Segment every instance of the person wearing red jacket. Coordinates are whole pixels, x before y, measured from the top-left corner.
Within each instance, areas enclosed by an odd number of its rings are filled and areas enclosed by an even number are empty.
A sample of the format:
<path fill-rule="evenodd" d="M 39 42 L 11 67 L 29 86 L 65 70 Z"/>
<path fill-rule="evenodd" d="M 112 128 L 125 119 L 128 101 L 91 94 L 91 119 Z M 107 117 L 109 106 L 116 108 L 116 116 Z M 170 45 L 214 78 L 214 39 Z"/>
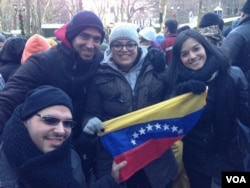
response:
<path fill-rule="evenodd" d="M 164 33 L 165 35 L 165 39 L 162 43 L 161 46 L 163 50 L 166 54 L 166 63 L 169 65 L 171 61 L 172 51 L 173 46 L 176 38 L 177 37 L 177 33 L 178 23 L 176 20 L 171 18 L 172 19 L 167 19 L 165 23 Z"/>

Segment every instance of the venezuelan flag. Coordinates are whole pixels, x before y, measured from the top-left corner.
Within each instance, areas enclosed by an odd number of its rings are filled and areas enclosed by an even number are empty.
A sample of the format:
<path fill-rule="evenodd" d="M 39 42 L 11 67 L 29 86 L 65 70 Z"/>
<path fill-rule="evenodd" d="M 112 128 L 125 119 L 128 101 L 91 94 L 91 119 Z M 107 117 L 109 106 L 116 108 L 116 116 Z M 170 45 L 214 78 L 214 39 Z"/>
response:
<path fill-rule="evenodd" d="M 176 97 L 139 110 L 132 112 L 104 122 L 105 129 L 105 133 L 101 134 L 101 140 L 104 146 L 112 155 L 117 163 L 125 160 L 128 162 L 126 167 L 123 168 L 120 172 L 120 177 L 121 181 L 125 181 L 135 173 L 155 159 L 159 157 L 169 149 L 175 141 L 180 140 L 191 130 L 198 120 L 206 102 L 207 91 L 200 95 L 196 95 L 189 93 L 182 95 Z"/>

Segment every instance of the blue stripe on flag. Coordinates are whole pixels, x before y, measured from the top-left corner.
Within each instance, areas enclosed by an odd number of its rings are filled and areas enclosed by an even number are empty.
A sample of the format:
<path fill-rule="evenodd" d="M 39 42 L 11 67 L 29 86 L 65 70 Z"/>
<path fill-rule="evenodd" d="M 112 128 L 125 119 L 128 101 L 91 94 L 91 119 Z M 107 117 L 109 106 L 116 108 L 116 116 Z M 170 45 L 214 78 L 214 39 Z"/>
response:
<path fill-rule="evenodd" d="M 109 133 L 101 137 L 101 140 L 103 144 L 111 153 L 113 157 L 119 155 L 140 145 L 151 139 L 164 139 L 186 135 L 193 127 L 197 121 L 203 109 L 202 109 L 187 115 L 183 117 L 169 119 L 161 120 L 157 120 L 146 122 L 131 126 L 115 131 Z"/>

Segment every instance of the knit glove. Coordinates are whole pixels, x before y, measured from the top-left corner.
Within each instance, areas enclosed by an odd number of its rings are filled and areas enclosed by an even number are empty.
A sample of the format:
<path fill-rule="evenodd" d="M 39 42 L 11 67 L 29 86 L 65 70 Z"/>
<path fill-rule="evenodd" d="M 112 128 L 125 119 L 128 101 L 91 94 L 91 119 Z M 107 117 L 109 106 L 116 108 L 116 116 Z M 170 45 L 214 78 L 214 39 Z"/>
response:
<path fill-rule="evenodd" d="M 165 54 L 161 51 L 158 49 L 154 47 L 153 47 L 149 48 L 149 49 L 147 53 L 147 56 L 146 56 L 149 60 L 153 66 L 155 71 L 158 72 L 163 72 L 165 70 L 166 66 L 166 61 Z"/>
<path fill-rule="evenodd" d="M 176 95 L 180 95 L 186 93 L 191 92 L 195 94 L 200 94 L 206 90 L 206 84 L 204 82 L 196 80 L 190 80 L 185 82 L 178 84 L 180 85 L 177 85 L 176 91 Z"/>
<path fill-rule="evenodd" d="M 84 128 L 83 127 L 83 132 L 84 132 L 91 135 L 96 134 L 94 133 L 104 132 L 104 127 L 102 121 L 98 118 L 96 117 L 92 117 L 94 118 L 89 119 Z"/>

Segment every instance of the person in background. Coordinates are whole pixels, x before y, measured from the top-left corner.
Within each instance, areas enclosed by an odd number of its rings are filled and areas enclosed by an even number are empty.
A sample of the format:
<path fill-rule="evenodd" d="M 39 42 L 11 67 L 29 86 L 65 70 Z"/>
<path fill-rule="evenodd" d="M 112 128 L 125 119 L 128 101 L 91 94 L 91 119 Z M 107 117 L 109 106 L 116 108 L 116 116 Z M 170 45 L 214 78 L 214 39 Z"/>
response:
<path fill-rule="evenodd" d="M 177 34 L 182 33 L 180 32 L 184 31 L 188 29 L 191 29 L 189 25 L 185 25 L 183 26 L 178 28 L 177 30 Z"/>
<path fill-rule="evenodd" d="M 0 53 L 2 49 L 6 40 L 6 37 L 2 34 L 0 32 Z"/>
<path fill-rule="evenodd" d="M 241 19 L 239 16 L 237 19 L 236 17 L 236 19 L 232 21 L 231 25 L 226 28 L 225 28 L 223 33 L 224 37 L 228 37 L 227 36 L 233 29 L 237 27 Z"/>
<path fill-rule="evenodd" d="M 33 54 L 39 52 L 48 50 L 51 46 L 48 41 L 47 39 L 42 36 L 38 34 L 34 34 L 36 35 L 31 36 L 27 41 L 24 48 L 21 60 L 21 64 L 24 64 L 27 59 Z"/>
<path fill-rule="evenodd" d="M 1 73 L 6 83 L 8 82 L 11 77 L 21 65 L 21 61 L 22 55 L 27 39 L 22 37 L 11 37 L 6 40 L 3 48 L 1 52 L 0 53 L 0 61 L 2 64 L 0 68 L 0 75 Z"/>
<path fill-rule="evenodd" d="M 208 41 L 214 45 L 219 46 L 221 46 L 222 43 L 224 38 L 223 35 L 222 30 L 223 32 L 223 24 L 221 20 L 222 20 L 218 15 L 212 12 L 210 12 L 205 14 L 204 14 L 201 19 L 199 25 L 199 31 Z"/>
<path fill-rule="evenodd" d="M 165 38 L 164 33 L 160 32 L 158 33 L 157 33 L 154 41 L 156 44 L 161 46 L 161 45 Z"/>
<path fill-rule="evenodd" d="M 34 54 L 28 58 L 24 64 L 18 70 L 9 81 L 0 93 L 0 135 L 5 124 L 10 117 L 15 107 L 23 102 L 27 93 L 31 90 L 43 85 L 51 85 L 59 88 L 69 95 L 72 100 L 74 109 L 73 116 L 77 124 L 72 130 L 72 141 L 83 162 L 83 169 L 87 179 L 89 179 L 90 170 L 89 166 L 92 166 L 92 154 L 89 158 L 89 152 L 92 148 L 91 144 L 82 132 L 81 125 L 82 117 L 84 113 L 85 109 L 86 96 L 88 91 L 89 84 L 100 63 L 103 58 L 103 54 L 100 52 L 99 48 L 105 36 L 103 24 L 97 15 L 90 11 L 79 11 L 72 19 L 69 23 L 64 25 L 55 32 L 56 38 L 61 41 L 60 43 L 46 51 Z"/>
<path fill-rule="evenodd" d="M 164 29 L 165 39 L 162 43 L 161 47 L 166 54 L 166 64 L 169 65 L 171 61 L 172 51 L 173 45 L 177 36 L 177 34 L 178 22 L 174 19 L 170 18 L 165 21 L 165 27 Z"/>
<path fill-rule="evenodd" d="M 154 28 L 152 27 L 144 27 L 143 29 L 139 31 L 139 43 L 142 48 L 144 46 L 148 48 L 149 47 L 155 47 L 159 49 L 160 51 L 161 49 L 160 45 L 154 42 L 154 41 L 156 37 L 156 32 Z"/>
<path fill-rule="evenodd" d="M 52 38 L 48 38 L 45 40 L 47 40 L 52 48 L 54 46 L 57 45 L 57 41 Z"/>
<path fill-rule="evenodd" d="M 108 44 L 107 44 L 106 40 L 104 40 L 101 45 L 100 47 L 100 51 L 104 54 L 105 50 L 108 48 Z"/>
<path fill-rule="evenodd" d="M 184 164 L 190 183 L 190 187 L 195 188 L 211 188 L 212 181 L 218 185 L 221 185 L 221 171 L 242 171 L 244 168 L 243 160 L 238 152 L 232 155 L 232 143 L 234 142 L 235 128 L 235 119 L 238 118 L 243 122 L 250 126 L 249 110 L 247 98 L 248 93 L 247 88 L 247 82 L 245 77 L 241 70 L 237 67 L 230 67 L 229 61 L 220 49 L 210 43 L 198 32 L 194 30 L 187 30 L 180 33 L 176 39 L 175 44 L 173 48 L 172 61 L 168 69 L 168 73 L 166 78 L 172 94 L 168 96 L 173 96 L 188 92 L 190 88 L 197 90 L 201 87 L 208 87 L 208 95 L 206 99 L 206 105 L 202 113 L 200 118 L 194 127 L 190 132 L 183 140 L 184 145 L 183 150 L 183 158 Z"/>
<path fill-rule="evenodd" d="M 189 180 L 188 179 L 183 162 L 183 143 L 180 139 L 179 141 L 176 141 L 171 147 L 174 154 L 177 162 L 178 164 L 178 171 L 177 176 L 174 181 L 173 184 L 173 188 L 190 188 Z M 178 28 L 177 31 L 177 35 L 186 30 L 191 29 L 188 25 L 184 25 L 184 26 Z"/>
<path fill-rule="evenodd" d="M 80 159 L 72 147 L 70 142 L 72 129 L 75 125 L 72 115 L 73 109 L 71 100 L 67 94 L 61 90 L 52 86 L 44 85 L 33 90 L 28 93 L 24 102 L 16 107 L 4 130 L 3 137 L 3 141 L 0 147 L 0 187 L 22 187 L 51 188 L 56 187 L 79 188 L 83 188 L 87 187 L 83 173 L 81 168 Z M 92 188 L 105 187 L 114 188 L 119 186 L 119 170 L 126 165 L 126 162 L 121 162 L 119 165 L 113 164 L 112 176 L 108 175 L 91 186 Z"/>
<path fill-rule="evenodd" d="M 86 113 L 84 119 L 85 125 L 82 130 L 95 138 L 96 134 L 104 129 L 102 122 L 128 113 L 157 103 L 163 100 L 167 88 L 164 79 L 166 73 L 164 57 L 160 59 L 156 52 L 162 52 L 158 50 L 152 51 L 140 47 L 138 35 L 136 29 L 133 25 L 123 23 L 116 26 L 111 32 L 109 39 L 109 52 L 103 61 L 91 84 L 86 107 Z M 161 188 L 167 188 L 172 186 L 172 182 L 176 175 L 177 169 L 177 165 L 171 148 L 160 157 L 156 159 L 142 169 L 138 171 L 130 178 L 124 182 L 127 188 L 133 188 L 137 187 L 144 188 L 150 188 L 154 187 Z M 97 149 L 97 176 L 100 177 L 110 173 L 112 165 L 112 157 L 105 149 L 98 138 Z M 155 64 L 162 64 L 161 69 L 156 69 Z"/>
<path fill-rule="evenodd" d="M 250 0 L 247 0 L 245 4 L 243 5 L 240 20 L 236 27 L 231 31 L 225 39 L 222 45 L 222 49 L 226 51 L 232 65 L 240 67 L 244 73 L 248 81 L 249 93 L 248 99 L 250 104 L 250 34 L 249 30 L 250 26 Z"/>

